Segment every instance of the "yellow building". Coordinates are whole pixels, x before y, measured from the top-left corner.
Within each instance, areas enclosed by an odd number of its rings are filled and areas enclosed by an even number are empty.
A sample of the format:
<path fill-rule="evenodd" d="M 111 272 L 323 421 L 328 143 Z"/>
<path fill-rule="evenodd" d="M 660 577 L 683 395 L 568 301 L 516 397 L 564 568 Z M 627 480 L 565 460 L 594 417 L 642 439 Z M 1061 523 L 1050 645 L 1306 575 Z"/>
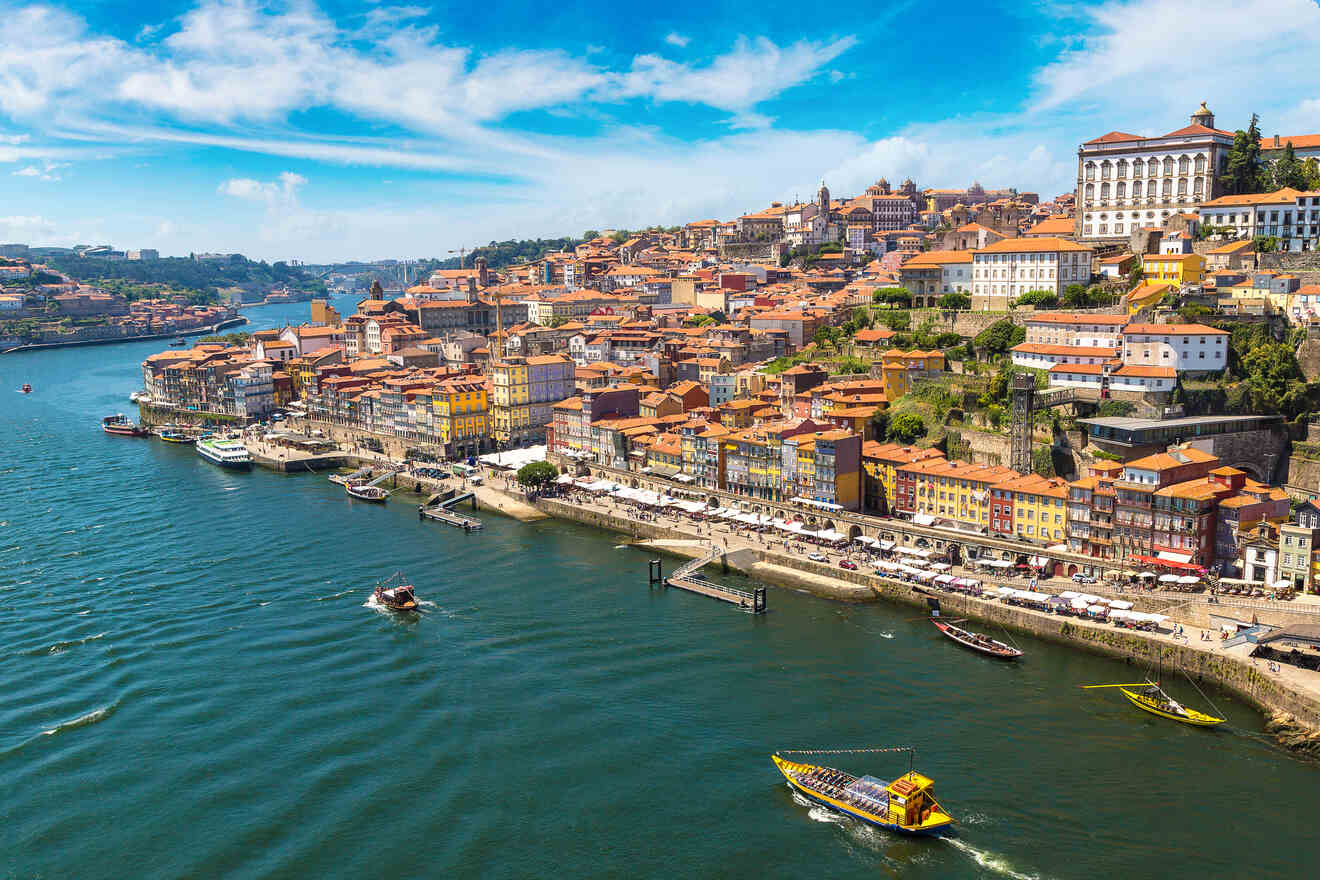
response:
<path fill-rule="evenodd" d="M 1144 254 L 1142 265 L 1143 274 L 1145 282 L 1166 282 L 1179 286 L 1200 283 L 1204 276 L 1204 256 L 1194 254 Z"/>
<path fill-rule="evenodd" d="M 528 365 L 522 358 L 491 363 L 488 370 L 491 382 L 491 400 L 492 434 L 497 443 L 508 445 L 515 434 L 527 430 L 530 417 L 530 390 Z"/>
<path fill-rule="evenodd" d="M 944 454 L 936 448 L 918 448 L 891 443 L 868 442 L 863 444 L 862 461 L 865 478 L 864 496 L 865 510 L 887 514 L 895 508 L 896 470 L 899 466 L 932 459 L 944 459 Z"/>
<path fill-rule="evenodd" d="M 1046 543 L 1063 542 L 1066 535 L 1066 502 L 1068 490 L 1067 483 L 1059 478 L 1045 478 L 1035 474 L 1030 474 L 1007 479 L 992 486 L 995 496 L 1006 504 L 1011 502 L 1012 533 L 1019 537 Z M 996 531 L 1006 531 L 1001 528 Z"/>
<path fill-rule="evenodd" d="M 949 461 L 942 459 L 932 459 L 899 466 L 895 471 L 911 477 L 914 489 L 910 508 L 915 514 L 953 520 L 962 524 L 985 528 L 990 527 L 991 487 L 1015 475 L 1015 471 L 1003 466 L 983 466 L 961 461 Z M 898 507 L 903 508 L 903 499 L 899 498 Z"/>
<path fill-rule="evenodd" d="M 487 389 L 483 382 L 472 379 L 455 378 L 440 382 L 431 390 L 433 431 L 440 442 L 452 453 L 467 454 L 477 452 L 490 445 L 492 424 Z"/>
<path fill-rule="evenodd" d="M 1148 282 L 1140 285 L 1125 296 L 1125 303 L 1129 314 L 1135 314 L 1143 309 L 1155 307 L 1167 293 L 1176 293 L 1177 289 L 1174 285 L 1166 282 Z"/>

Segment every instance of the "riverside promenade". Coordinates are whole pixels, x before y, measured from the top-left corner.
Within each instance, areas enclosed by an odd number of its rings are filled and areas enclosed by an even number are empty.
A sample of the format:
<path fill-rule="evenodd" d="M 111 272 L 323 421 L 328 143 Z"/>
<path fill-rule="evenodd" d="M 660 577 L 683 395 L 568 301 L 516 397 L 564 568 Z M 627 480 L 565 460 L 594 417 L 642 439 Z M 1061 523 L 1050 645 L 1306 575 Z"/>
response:
<path fill-rule="evenodd" d="M 719 522 L 697 522 L 683 515 L 637 511 L 613 498 L 577 493 L 571 498 L 543 498 L 536 506 L 552 516 L 632 535 L 634 546 L 690 559 L 707 555 L 713 547 L 721 551 L 720 563 L 768 584 L 808 592 L 830 599 L 858 602 L 888 600 L 925 608 L 927 596 L 938 596 L 946 616 L 965 617 L 1097 653 L 1124 658 L 1142 670 L 1160 664 L 1167 670 L 1179 669 L 1196 682 L 1211 682 L 1232 692 L 1265 713 L 1268 728 L 1282 744 L 1301 753 L 1320 758 L 1320 673 L 1281 664 L 1274 668 L 1249 656 L 1253 643 L 1227 644 L 1216 629 L 1170 615 L 1171 622 L 1155 632 L 1121 629 L 1110 623 L 1007 605 L 993 597 L 978 598 L 917 585 L 871 571 L 868 556 L 858 548 L 828 550 Z M 1101 585 L 1086 585 L 1085 591 L 1133 600 L 1135 608 L 1149 610 L 1170 604 L 1157 594 L 1118 593 Z M 1071 586 L 1067 580 L 1041 581 L 1036 588 L 1056 593 Z M 986 575 L 954 568 L 953 574 L 987 581 Z M 856 560 L 857 570 L 841 569 L 839 561 Z M 823 563 L 806 558 L 813 552 L 827 557 Z"/>

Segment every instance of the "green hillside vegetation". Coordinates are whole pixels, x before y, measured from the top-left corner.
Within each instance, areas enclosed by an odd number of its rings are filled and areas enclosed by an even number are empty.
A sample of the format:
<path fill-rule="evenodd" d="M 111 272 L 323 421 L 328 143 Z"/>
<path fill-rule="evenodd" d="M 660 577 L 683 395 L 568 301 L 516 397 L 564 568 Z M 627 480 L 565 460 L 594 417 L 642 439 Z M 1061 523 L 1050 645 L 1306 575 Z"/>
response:
<path fill-rule="evenodd" d="M 72 256 L 56 256 L 48 260 L 50 267 L 78 281 L 91 283 L 126 296 L 129 300 L 162 296 L 162 290 L 185 294 L 195 303 L 213 303 L 218 301 L 218 289 L 237 286 L 264 289 L 281 286 L 316 293 L 325 293 L 325 284 L 300 267 L 291 266 L 283 262 L 268 263 L 237 257 L 232 260 L 204 261 L 178 257 L 139 261 L 110 260 Z"/>

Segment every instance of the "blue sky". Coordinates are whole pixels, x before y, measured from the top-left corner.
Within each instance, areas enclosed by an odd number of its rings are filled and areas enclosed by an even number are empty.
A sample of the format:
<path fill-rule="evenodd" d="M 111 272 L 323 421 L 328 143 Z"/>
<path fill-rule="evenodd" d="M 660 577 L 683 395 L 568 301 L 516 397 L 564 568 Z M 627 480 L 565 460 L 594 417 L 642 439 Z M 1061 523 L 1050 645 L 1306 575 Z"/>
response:
<path fill-rule="evenodd" d="M 1268 135 L 1320 132 L 1320 7 L 1315 0 L 1119 0 L 1086 3 L 904 2 L 857 7 L 674 1 L 657 10 L 619 4 L 321 2 L 264 3 L 247 0 L 29 5 L 0 4 L 0 240 L 45 244 L 104 243 L 182 254 L 205 250 L 238 251 L 261 258 L 314 260 L 433 256 L 491 240 L 732 216 L 813 191 L 823 178 L 837 194 L 853 194 L 880 176 L 926 186 L 1013 185 L 1049 196 L 1071 188 L 1077 143 L 1113 129 L 1156 134 L 1182 126 L 1201 99 L 1209 102 L 1222 128 L 1241 128 L 1254 110 Z"/>

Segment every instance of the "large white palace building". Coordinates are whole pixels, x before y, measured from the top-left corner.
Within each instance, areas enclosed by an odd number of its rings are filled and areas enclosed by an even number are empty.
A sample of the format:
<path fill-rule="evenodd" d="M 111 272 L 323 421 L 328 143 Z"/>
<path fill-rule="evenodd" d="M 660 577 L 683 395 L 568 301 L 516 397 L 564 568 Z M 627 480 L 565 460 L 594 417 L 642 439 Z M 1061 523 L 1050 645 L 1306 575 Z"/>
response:
<path fill-rule="evenodd" d="M 1161 227 L 1172 213 L 1191 213 L 1201 202 L 1218 197 L 1224 191 L 1218 182 L 1233 142 L 1233 133 L 1214 128 L 1214 114 L 1202 103 L 1188 126 L 1155 138 L 1113 131 L 1079 145 L 1076 191 L 1076 238 L 1098 243 L 1124 241 L 1134 230 L 1147 226 Z"/>

